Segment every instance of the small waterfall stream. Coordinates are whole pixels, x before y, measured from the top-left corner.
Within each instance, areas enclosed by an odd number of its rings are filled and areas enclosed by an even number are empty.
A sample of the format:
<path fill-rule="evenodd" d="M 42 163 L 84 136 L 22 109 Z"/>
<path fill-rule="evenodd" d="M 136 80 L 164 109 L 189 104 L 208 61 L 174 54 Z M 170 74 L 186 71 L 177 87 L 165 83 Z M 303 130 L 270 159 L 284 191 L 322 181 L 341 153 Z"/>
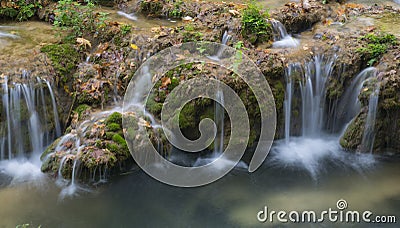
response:
<path fill-rule="evenodd" d="M 286 29 L 283 24 L 280 21 L 273 19 L 270 20 L 273 29 L 274 35 L 274 40 L 273 47 L 276 48 L 294 48 L 299 46 L 300 45 L 300 41 L 299 40 L 294 38 L 290 35 L 288 34 Z"/>
<path fill-rule="evenodd" d="M 375 139 L 375 126 L 377 111 L 379 96 L 380 89 L 380 85 L 379 82 L 375 89 L 371 94 L 369 98 L 368 112 L 365 124 L 362 141 L 361 146 L 361 152 L 367 152 L 372 153 Z"/>
<path fill-rule="evenodd" d="M 331 124 L 333 126 L 330 126 L 334 132 L 338 132 L 343 131 L 343 128 L 357 115 L 361 108 L 361 103 L 358 98 L 363 87 L 366 81 L 377 77 L 378 70 L 374 67 L 370 67 L 365 69 L 356 76 L 352 81 L 350 85 L 346 90 L 343 95 L 333 113 Z"/>
<path fill-rule="evenodd" d="M 286 88 L 284 104 L 285 122 L 285 141 L 288 142 L 291 136 L 290 132 L 292 115 L 292 100 L 294 89 L 294 75 L 300 75 L 299 86 L 301 93 L 301 105 L 302 127 L 302 136 L 308 137 L 320 135 L 323 127 L 325 118 L 324 113 L 324 107 L 327 81 L 332 72 L 334 63 L 336 59 L 336 55 L 326 57 L 323 55 L 315 55 L 312 60 L 303 65 L 300 63 L 293 63 L 288 65 L 285 75 L 286 84 Z"/>
<path fill-rule="evenodd" d="M 34 181 L 39 176 L 41 176 L 40 167 L 41 163 L 39 157 L 44 150 L 44 147 L 51 143 L 54 138 L 61 134 L 61 130 L 55 98 L 50 82 L 45 79 L 37 78 L 31 78 L 29 72 L 23 71 L 20 77 L 16 77 L 11 79 L 6 76 L 1 79 L 2 87 L 1 111 L 2 115 L 0 123 L 1 134 L 0 135 L 0 173 L 4 173 L 19 181 Z M 54 130 L 52 126 L 56 126 Z"/>
<path fill-rule="evenodd" d="M 293 63 L 288 65 L 285 76 L 286 88 L 284 104 L 285 122 L 285 139 L 277 142 L 272 149 L 271 158 L 270 162 L 274 165 L 279 166 L 284 166 L 307 170 L 312 178 L 316 180 L 326 164 L 329 164 L 342 167 L 350 167 L 360 172 L 365 168 L 372 166 L 375 160 L 367 154 L 360 155 L 362 158 L 349 159 L 349 155 L 342 150 L 339 144 L 339 140 L 337 135 L 329 135 L 326 131 L 326 123 L 329 118 L 326 112 L 325 104 L 327 89 L 327 83 L 332 74 L 337 55 L 332 55 L 315 55 L 307 62 L 303 63 Z M 352 108 L 358 101 L 358 95 L 362 88 L 363 82 L 374 75 L 375 70 L 371 68 L 366 70 L 356 77 L 345 96 L 350 106 L 349 113 L 353 113 Z M 301 98 L 301 104 L 299 108 L 301 113 L 300 118 L 302 123 L 300 137 L 296 137 L 291 131 L 291 123 L 296 117 L 292 116 L 294 111 L 292 105 L 295 96 Z M 369 124 L 373 126 L 374 114 L 376 110 L 377 99 L 374 99 L 380 91 L 376 91 L 371 96 L 370 103 L 371 111 Z M 368 131 L 364 135 L 369 138 L 365 140 L 371 143 L 371 137 L 373 137 L 373 129 Z M 300 91 L 300 97 L 293 94 L 296 92 L 297 84 Z M 343 109 L 347 109 L 349 106 L 343 107 Z"/>
<path fill-rule="evenodd" d="M 217 126 L 217 130 L 218 132 L 214 142 L 214 153 L 216 156 L 221 154 L 224 150 L 224 139 L 225 115 L 225 111 L 221 104 L 224 104 L 224 95 L 222 91 L 218 87 L 217 96 L 217 102 L 215 102 L 215 110 L 214 108 L 215 115 L 214 120 Z"/>

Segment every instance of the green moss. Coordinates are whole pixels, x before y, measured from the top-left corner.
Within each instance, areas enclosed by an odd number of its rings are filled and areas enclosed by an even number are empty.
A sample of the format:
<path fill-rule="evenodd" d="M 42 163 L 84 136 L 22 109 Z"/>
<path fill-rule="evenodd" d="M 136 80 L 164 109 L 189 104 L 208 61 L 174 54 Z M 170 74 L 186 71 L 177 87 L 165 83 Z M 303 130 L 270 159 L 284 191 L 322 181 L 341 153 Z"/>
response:
<path fill-rule="evenodd" d="M 112 152 L 121 157 L 124 159 L 128 158 L 130 155 L 129 149 L 127 144 L 125 140 L 122 136 L 118 134 L 114 134 L 112 138 L 113 143 L 107 143 L 106 147 Z"/>
<path fill-rule="evenodd" d="M 76 69 L 81 57 L 72 44 L 52 44 L 41 47 L 41 52 L 46 53 L 52 62 L 52 64 L 61 80 L 64 84 L 70 81 L 70 77 Z"/>
<path fill-rule="evenodd" d="M 50 146 L 48 146 L 41 156 L 40 159 L 43 161 L 45 157 L 51 153 L 53 153 L 55 149 L 59 142 L 60 142 L 61 138 L 59 138 L 53 142 Z"/>
<path fill-rule="evenodd" d="M 108 125 L 112 123 L 116 123 L 117 124 L 122 125 L 122 114 L 118 112 L 116 112 L 112 113 L 106 120 L 105 123 Z"/>
<path fill-rule="evenodd" d="M 276 81 L 275 85 L 274 83 L 273 86 L 272 91 L 275 99 L 276 107 L 277 110 L 283 110 L 283 105 L 285 97 L 285 90 L 282 82 L 280 81 Z"/>
<path fill-rule="evenodd" d="M 151 16 L 161 17 L 163 13 L 162 12 L 163 6 L 161 2 L 162 1 L 151 1 L 145 0 L 140 2 L 139 9 L 140 11 L 147 14 Z"/>
<path fill-rule="evenodd" d="M 120 125 L 116 123 L 111 123 L 106 126 L 107 128 L 107 130 L 114 132 L 120 131 L 121 129 L 121 125 Z"/>
<path fill-rule="evenodd" d="M 81 118 L 82 115 L 85 111 L 90 109 L 91 107 L 89 105 L 83 104 L 81 105 L 79 105 L 75 110 L 76 113 L 78 113 L 78 117 Z"/>
<path fill-rule="evenodd" d="M 344 148 L 350 150 L 356 150 L 359 145 L 361 144 L 363 135 L 366 116 L 366 114 L 359 114 L 351 123 L 346 130 L 344 135 L 343 136 L 340 140 L 340 145 Z"/>
<path fill-rule="evenodd" d="M 112 140 L 122 146 L 125 146 L 126 145 L 126 141 L 125 140 L 121 135 L 117 134 L 115 134 L 112 138 Z"/>
<path fill-rule="evenodd" d="M 186 104 L 183 108 L 180 113 L 179 120 L 179 124 L 180 128 L 184 129 L 187 128 L 192 128 L 196 127 L 196 115 L 195 106 L 193 102 Z"/>
<path fill-rule="evenodd" d="M 106 148 L 110 151 L 115 154 L 118 154 L 120 152 L 120 148 L 117 144 L 113 143 L 107 143 Z"/>
<path fill-rule="evenodd" d="M 105 137 L 107 140 L 111 140 L 113 137 L 115 133 L 113 132 L 107 132 L 105 133 Z"/>
<path fill-rule="evenodd" d="M 78 104 L 95 105 L 100 103 L 102 101 L 99 99 L 97 99 L 90 94 L 90 93 L 86 91 L 83 91 L 77 95 L 77 102 Z"/>
<path fill-rule="evenodd" d="M 161 112 L 163 105 L 162 101 L 158 102 L 156 101 L 156 94 L 152 93 L 154 94 L 151 94 L 148 100 L 147 99 L 146 107 L 149 112 L 155 115 L 159 115 Z M 160 99 L 158 98 L 157 98 L 158 101 Z"/>

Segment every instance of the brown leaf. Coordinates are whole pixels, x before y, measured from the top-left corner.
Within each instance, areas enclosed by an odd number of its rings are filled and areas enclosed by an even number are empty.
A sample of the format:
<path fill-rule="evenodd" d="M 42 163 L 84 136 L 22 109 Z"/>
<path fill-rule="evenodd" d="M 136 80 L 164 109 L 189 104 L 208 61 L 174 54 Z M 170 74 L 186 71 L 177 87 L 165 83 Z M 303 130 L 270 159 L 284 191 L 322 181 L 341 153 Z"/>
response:
<path fill-rule="evenodd" d="M 167 86 L 171 84 L 171 79 L 168 77 L 164 77 L 161 79 L 162 85 L 162 87 L 166 88 Z"/>

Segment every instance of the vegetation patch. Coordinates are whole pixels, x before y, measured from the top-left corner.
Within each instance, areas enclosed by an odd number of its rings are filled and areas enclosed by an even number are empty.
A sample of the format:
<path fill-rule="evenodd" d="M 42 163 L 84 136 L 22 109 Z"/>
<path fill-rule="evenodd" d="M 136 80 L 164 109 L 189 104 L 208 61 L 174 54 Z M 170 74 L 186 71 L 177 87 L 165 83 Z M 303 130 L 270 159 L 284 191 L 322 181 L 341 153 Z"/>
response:
<path fill-rule="evenodd" d="M 272 39 L 272 26 L 266 21 L 269 17 L 269 13 L 267 11 L 263 12 L 260 9 L 253 1 L 247 7 L 247 8 L 243 10 L 242 17 L 242 35 L 250 42 L 254 44 L 264 42 Z"/>
<path fill-rule="evenodd" d="M 12 1 L 8 0 L 6 1 L 2 1 L 0 7 L 0 18 L 4 17 L 7 18 L 17 19 L 18 21 L 22 21 L 27 20 L 32 17 L 34 16 L 38 9 L 42 8 L 41 1 L 33 0 L 24 0 Z"/>
<path fill-rule="evenodd" d="M 367 62 L 368 66 L 371 66 L 378 62 L 380 57 L 387 52 L 388 49 L 393 46 L 397 44 L 397 41 L 395 36 L 391 34 L 383 33 L 370 33 L 366 35 L 361 37 L 360 36 L 360 40 L 366 41 L 366 45 L 362 47 L 357 49 L 357 52 L 361 53 L 363 55 L 363 59 Z"/>

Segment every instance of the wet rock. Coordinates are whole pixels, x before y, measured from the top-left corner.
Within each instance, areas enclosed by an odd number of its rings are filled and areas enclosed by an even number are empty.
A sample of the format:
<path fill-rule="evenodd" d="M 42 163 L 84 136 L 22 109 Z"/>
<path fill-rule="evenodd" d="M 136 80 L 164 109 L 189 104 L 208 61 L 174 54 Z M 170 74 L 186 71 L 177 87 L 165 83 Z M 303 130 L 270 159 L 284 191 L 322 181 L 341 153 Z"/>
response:
<path fill-rule="evenodd" d="M 75 176 L 80 179 L 92 181 L 102 177 L 96 175 L 96 170 L 107 170 L 108 174 L 111 175 L 129 170 L 133 164 L 133 160 L 131 156 L 122 132 L 122 115 L 117 112 L 98 112 L 87 109 L 85 114 L 86 118 L 83 116 L 75 115 L 73 122 L 77 122 L 71 126 L 70 131 L 50 145 L 46 150 L 41 157 L 43 162 L 42 169 L 43 172 L 50 173 L 57 177 L 60 172 L 65 179 L 71 178 L 72 174 L 72 167 L 75 162 L 80 163 L 80 172 Z M 76 109 L 74 113 L 83 112 L 79 109 Z"/>
<path fill-rule="evenodd" d="M 306 30 L 310 29 L 315 23 L 322 21 L 326 14 L 325 8 L 319 1 L 311 0 L 312 1 L 307 1 L 300 3 L 296 3 L 292 2 L 288 3 L 285 7 L 271 12 L 271 17 L 275 18 L 284 24 L 289 33 L 299 33 Z"/>

